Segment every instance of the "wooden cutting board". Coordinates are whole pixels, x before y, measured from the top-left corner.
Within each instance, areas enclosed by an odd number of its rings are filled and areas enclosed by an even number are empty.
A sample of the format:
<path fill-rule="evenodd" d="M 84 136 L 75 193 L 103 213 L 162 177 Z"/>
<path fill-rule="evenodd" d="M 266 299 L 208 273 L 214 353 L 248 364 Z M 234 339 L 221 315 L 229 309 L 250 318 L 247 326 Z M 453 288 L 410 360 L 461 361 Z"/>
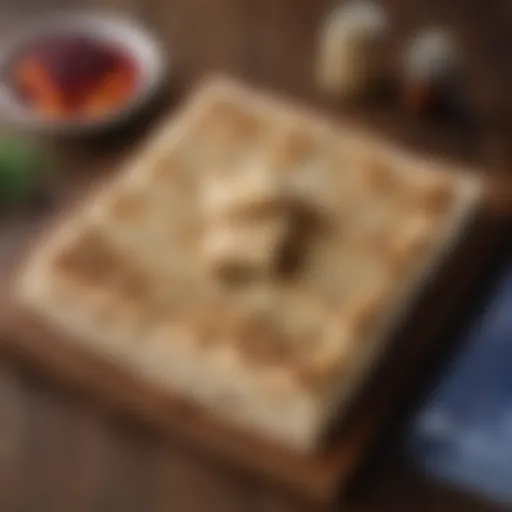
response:
<path fill-rule="evenodd" d="M 226 426 L 213 417 L 183 401 L 137 380 L 124 371 L 80 350 L 76 344 L 67 342 L 62 335 L 13 304 L 9 299 L 8 286 L 2 286 L 0 294 L 2 308 L 0 322 L 1 346 L 7 353 L 35 366 L 62 383 L 83 390 L 104 403 L 144 421 L 167 434 L 195 445 L 215 456 L 220 462 L 230 464 L 267 479 L 317 503 L 328 503 L 345 487 L 365 459 L 378 435 L 395 415 L 410 395 L 412 382 L 423 361 L 439 347 L 437 341 L 447 324 L 462 308 L 472 289 L 486 271 L 511 217 L 508 207 L 507 187 L 489 187 L 481 209 L 468 235 L 431 282 L 429 287 L 420 298 L 407 322 L 398 332 L 391 349 L 383 360 L 340 427 L 333 431 L 323 451 L 313 456 L 298 455 Z M 19 225 L 17 231 L 20 239 L 28 239 L 32 230 L 30 221 Z"/>

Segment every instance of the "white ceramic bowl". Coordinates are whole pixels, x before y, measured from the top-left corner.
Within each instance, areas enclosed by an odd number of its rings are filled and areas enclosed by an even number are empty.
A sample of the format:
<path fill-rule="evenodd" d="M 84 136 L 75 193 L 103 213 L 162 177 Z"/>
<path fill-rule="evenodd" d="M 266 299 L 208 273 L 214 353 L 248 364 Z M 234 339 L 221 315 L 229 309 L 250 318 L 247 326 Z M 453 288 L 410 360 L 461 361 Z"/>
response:
<path fill-rule="evenodd" d="M 3 72 L 4 78 L 0 85 L 0 112 L 2 116 L 20 128 L 43 134 L 74 136 L 89 135 L 118 126 L 128 121 L 152 100 L 163 84 L 169 70 L 169 62 L 160 44 L 155 40 L 147 29 L 128 17 L 110 12 L 80 10 L 59 12 L 37 19 L 17 30 L 15 35 L 7 39 L 0 49 L 0 68 Z M 79 35 L 91 37 L 113 44 L 127 52 L 137 65 L 140 76 L 140 84 L 134 96 L 121 108 L 92 119 L 83 118 L 77 119 L 52 120 L 43 117 L 21 101 L 5 77 L 9 66 L 15 56 L 23 48 L 43 38 L 68 35 Z"/>

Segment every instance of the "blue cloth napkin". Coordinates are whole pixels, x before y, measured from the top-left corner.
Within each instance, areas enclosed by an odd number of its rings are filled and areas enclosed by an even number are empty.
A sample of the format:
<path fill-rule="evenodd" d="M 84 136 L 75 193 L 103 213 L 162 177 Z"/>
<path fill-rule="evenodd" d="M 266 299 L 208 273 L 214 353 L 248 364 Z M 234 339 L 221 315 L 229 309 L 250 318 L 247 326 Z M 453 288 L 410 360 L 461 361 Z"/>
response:
<path fill-rule="evenodd" d="M 430 399 L 420 410 L 412 423 L 407 440 L 407 450 L 414 463 L 429 475 L 451 484 L 496 500 L 512 504 L 512 267 L 504 275 L 491 299 L 446 374 L 437 385 Z"/>

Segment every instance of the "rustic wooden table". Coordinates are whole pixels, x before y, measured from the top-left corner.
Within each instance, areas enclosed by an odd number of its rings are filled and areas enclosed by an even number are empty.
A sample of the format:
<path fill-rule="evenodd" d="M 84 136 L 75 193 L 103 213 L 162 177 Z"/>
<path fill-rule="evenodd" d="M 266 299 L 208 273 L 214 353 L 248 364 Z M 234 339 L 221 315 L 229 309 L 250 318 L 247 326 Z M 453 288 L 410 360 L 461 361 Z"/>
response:
<path fill-rule="evenodd" d="M 155 433 L 100 408 L 85 398 L 58 388 L 35 374 L 0 358 L 0 510 L 7 512 L 106 511 L 110 512 L 281 511 L 300 511 L 304 506 L 266 486 L 222 468 L 188 448 L 158 437 Z M 77 5 L 111 6 L 129 11 L 152 26 L 167 45 L 173 60 L 173 100 L 178 99 L 190 83 L 210 70 L 223 70 L 309 102 L 322 103 L 316 96 L 311 75 L 315 30 L 330 1 L 326 0 L 74 0 Z M 470 123 L 429 124 L 412 121 L 391 105 L 382 105 L 351 114 L 397 138 L 436 152 L 448 152 L 505 176 L 512 161 L 512 133 L 508 118 L 512 105 L 507 96 L 512 80 L 508 49 L 512 43 L 510 2 L 494 0 L 387 0 L 395 21 L 397 46 L 412 29 L 426 23 L 442 21 L 452 25 L 464 42 L 470 78 L 469 98 L 474 116 Z M 410 475 L 406 467 L 387 449 L 384 462 L 379 465 L 375 476 L 355 496 L 348 510 L 375 511 L 491 511 L 499 509 L 475 501 Z M 130 147 L 140 129 L 107 143 L 60 145 L 69 172 L 58 195 L 66 196 L 81 188 L 92 168 L 101 169 L 119 159 L 119 151 Z M 70 6 L 69 0 L 0 0 L 0 23 L 3 32 L 30 16 L 54 7 Z M 8 265 L 21 241 L 18 226 L 26 222 L 21 218 L 5 219 L 0 228 L 0 263 Z"/>

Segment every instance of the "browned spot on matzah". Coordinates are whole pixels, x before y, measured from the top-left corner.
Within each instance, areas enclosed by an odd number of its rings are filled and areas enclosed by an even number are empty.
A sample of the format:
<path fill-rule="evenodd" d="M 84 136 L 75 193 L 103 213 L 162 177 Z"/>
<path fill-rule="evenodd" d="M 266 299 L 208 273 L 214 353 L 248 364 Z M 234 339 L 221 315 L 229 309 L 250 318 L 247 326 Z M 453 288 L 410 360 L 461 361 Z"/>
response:
<path fill-rule="evenodd" d="M 151 281 L 148 275 L 146 275 L 141 271 L 133 267 L 126 266 L 126 268 L 120 271 L 117 278 L 117 286 L 121 296 L 129 300 L 133 300 L 139 302 L 145 302 L 151 298 L 152 292 L 154 292 L 154 285 Z"/>
<path fill-rule="evenodd" d="M 314 155 L 316 144 L 314 138 L 306 132 L 302 131 L 294 131 L 277 140 L 271 156 L 272 163 L 280 170 L 291 172 L 295 166 L 299 165 Z"/>
<path fill-rule="evenodd" d="M 218 123 L 218 127 L 227 128 L 234 133 L 236 133 L 241 136 L 251 134 L 257 125 L 257 121 L 253 115 L 240 109 L 239 105 L 226 101 L 219 101 L 213 105 L 209 114 L 210 118 L 214 123 Z"/>
<path fill-rule="evenodd" d="M 294 357 L 294 353 L 292 341 L 285 333 L 272 323 L 263 319 L 248 319 L 240 326 L 236 336 L 236 341 L 242 356 L 254 363 L 258 364 L 285 364 Z"/>
<path fill-rule="evenodd" d="M 339 360 L 333 358 L 329 360 L 315 361 L 309 361 L 298 364 L 294 369 L 294 377 L 302 388 L 308 391 L 319 391 L 326 386 L 333 380 L 335 371 L 339 370 L 342 366 Z"/>
<path fill-rule="evenodd" d="M 369 191 L 377 195 L 388 196 L 395 192 L 398 185 L 398 179 L 395 173 L 388 164 L 376 159 L 366 164 L 365 168 L 362 169 L 364 179 Z"/>
<path fill-rule="evenodd" d="M 425 249 L 428 240 L 425 236 L 418 234 L 412 234 L 409 236 L 397 236 L 391 240 L 387 247 L 383 252 L 384 256 L 389 262 L 393 271 L 400 273 L 406 272 L 416 260 L 420 252 Z"/>
<path fill-rule="evenodd" d="M 157 184 L 169 184 L 176 175 L 176 169 L 180 163 L 174 154 L 173 157 L 163 158 L 158 161 L 155 165 L 153 169 L 152 176 Z"/>
<path fill-rule="evenodd" d="M 374 327 L 379 314 L 386 307 L 386 296 L 384 291 L 376 290 L 372 292 L 369 292 L 355 301 L 349 308 L 347 312 L 347 320 L 352 327 L 354 332 L 363 337 Z"/>
<path fill-rule="evenodd" d="M 62 272 L 70 276 L 81 280 L 83 279 L 92 283 L 101 281 L 109 278 L 111 274 L 117 266 L 119 257 L 104 237 L 98 232 L 94 230 L 88 230 L 79 237 L 77 241 L 61 251 L 54 262 L 56 268 L 58 272 Z"/>
<path fill-rule="evenodd" d="M 144 219 L 148 213 L 149 204 L 147 199 L 143 193 L 138 191 L 130 191 L 114 200 L 111 208 L 111 212 L 114 218 L 121 221 L 130 223 L 133 222 L 137 223 Z"/>
<path fill-rule="evenodd" d="M 247 323 L 247 315 L 238 308 L 226 303 L 222 304 L 218 303 L 212 304 L 211 303 L 195 311 L 194 314 L 189 316 L 195 322 L 201 337 L 201 342 L 206 345 L 210 345 L 219 342 L 230 344 L 236 344 L 240 341 Z"/>
<path fill-rule="evenodd" d="M 176 186 L 187 193 L 193 190 L 194 182 L 193 167 L 188 160 L 176 150 L 165 158 L 162 158 L 157 162 L 152 171 L 152 180 L 156 186 L 165 186 L 167 192 L 171 186 Z"/>
<path fill-rule="evenodd" d="M 199 344 L 206 347 L 214 344 L 222 338 L 226 339 L 226 330 L 222 317 L 219 313 L 218 309 L 213 307 L 205 309 L 201 308 L 194 312 L 188 314 L 189 323 L 194 326 L 197 333 Z"/>
<path fill-rule="evenodd" d="M 196 129 L 199 141 L 205 141 L 207 147 L 223 158 L 228 156 L 225 152 L 239 151 L 248 144 L 255 144 L 262 133 L 262 121 L 256 116 L 240 109 L 240 107 L 227 101 L 220 101 L 214 104 Z"/>
<path fill-rule="evenodd" d="M 423 187 L 421 191 L 420 189 L 418 199 L 420 204 L 429 212 L 435 214 L 443 214 L 450 206 L 453 200 L 454 192 L 450 186 L 439 182 L 435 182 Z"/>

